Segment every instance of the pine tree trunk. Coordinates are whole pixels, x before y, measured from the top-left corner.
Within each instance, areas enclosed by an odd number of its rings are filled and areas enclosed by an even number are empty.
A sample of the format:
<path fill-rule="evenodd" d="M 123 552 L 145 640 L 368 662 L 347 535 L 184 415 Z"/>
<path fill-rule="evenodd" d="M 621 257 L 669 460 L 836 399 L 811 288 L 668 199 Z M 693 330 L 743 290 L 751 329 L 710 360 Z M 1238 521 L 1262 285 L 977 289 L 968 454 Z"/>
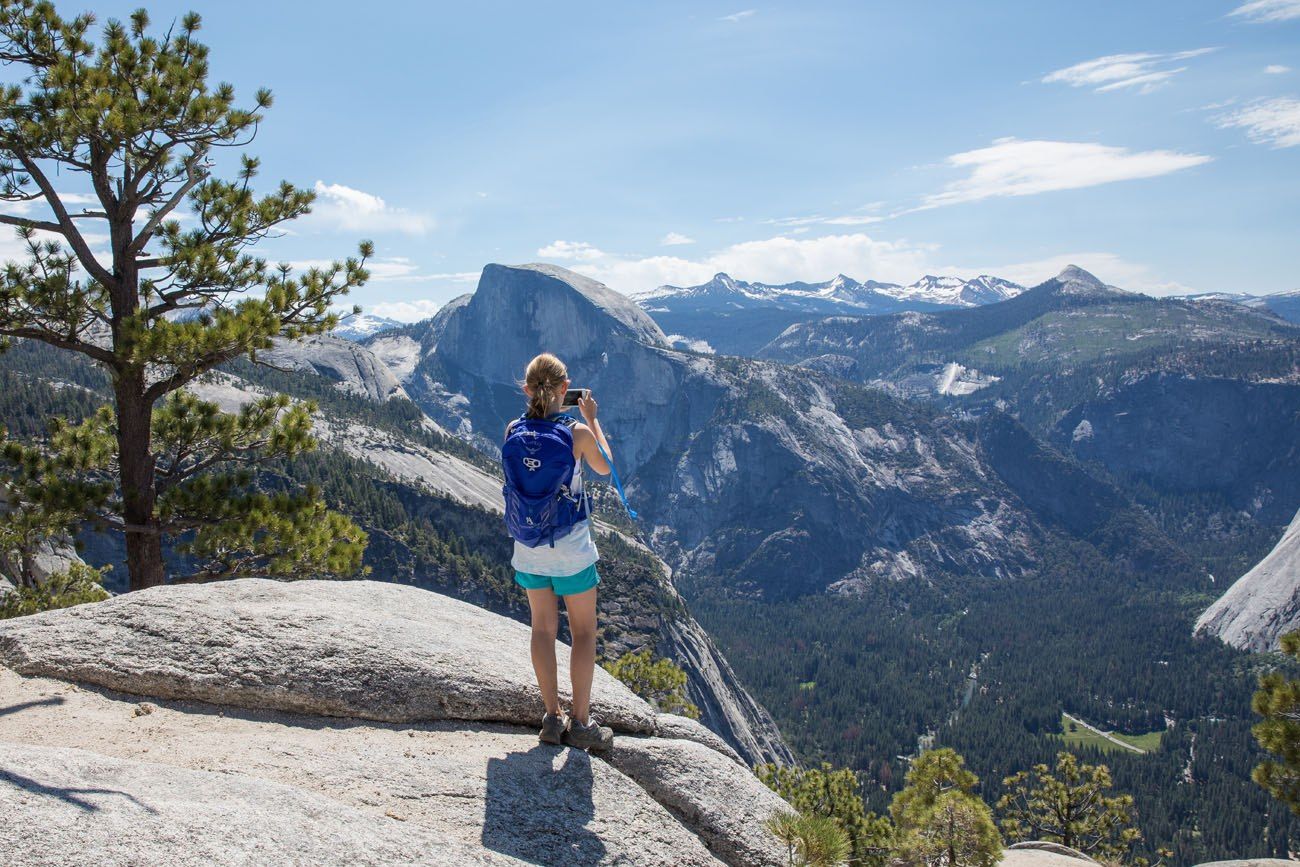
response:
<path fill-rule="evenodd" d="M 146 405 L 144 374 L 140 373 L 121 376 L 116 389 L 117 433 L 119 452 L 119 476 L 123 501 L 123 516 L 126 526 L 125 538 L 129 585 L 131 591 L 164 584 L 165 578 L 160 536 L 154 514 L 156 495 L 154 484 L 155 459 L 151 451 L 151 406 Z"/>

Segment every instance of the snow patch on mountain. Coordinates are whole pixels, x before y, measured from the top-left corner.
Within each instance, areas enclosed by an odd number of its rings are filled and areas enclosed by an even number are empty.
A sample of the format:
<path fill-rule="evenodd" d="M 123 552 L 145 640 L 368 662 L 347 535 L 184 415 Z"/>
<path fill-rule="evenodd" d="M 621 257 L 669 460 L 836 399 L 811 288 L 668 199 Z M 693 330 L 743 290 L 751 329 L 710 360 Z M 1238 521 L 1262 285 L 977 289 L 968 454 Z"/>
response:
<path fill-rule="evenodd" d="M 982 373 L 977 370 L 966 367 L 956 362 L 948 362 L 936 376 L 936 392 L 941 395 L 956 396 L 969 395 L 998 381 L 1000 377 Z"/>

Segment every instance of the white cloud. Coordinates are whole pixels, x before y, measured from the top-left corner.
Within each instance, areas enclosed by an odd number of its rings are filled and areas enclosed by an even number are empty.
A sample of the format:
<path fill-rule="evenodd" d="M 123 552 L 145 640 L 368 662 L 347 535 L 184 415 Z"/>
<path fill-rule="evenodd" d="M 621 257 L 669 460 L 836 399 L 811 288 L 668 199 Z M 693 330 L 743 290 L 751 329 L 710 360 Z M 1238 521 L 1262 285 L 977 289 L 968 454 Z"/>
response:
<path fill-rule="evenodd" d="M 1300 18 L 1300 0 L 1249 0 L 1228 13 L 1233 16 L 1240 16 L 1253 23 L 1259 23 L 1285 21 Z"/>
<path fill-rule="evenodd" d="M 1132 152 L 1125 148 L 1090 143 L 1005 139 L 996 139 L 991 146 L 949 156 L 945 162 L 952 167 L 969 171 L 967 176 L 950 184 L 941 191 L 925 197 L 919 210 L 997 197 L 1023 196 L 1052 191 L 1083 188 L 1117 181 L 1160 176 L 1208 162 L 1211 158 L 1204 155 L 1164 150 Z"/>
<path fill-rule="evenodd" d="M 1291 67 L 1279 64 L 1270 64 L 1265 67 L 1264 72 L 1265 74 L 1276 75 L 1285 74 L 1292 71 Z"/>
<path fill-rule="evenodd" d="M 1094 87 L 1097 93 L 1137 87 L 1140 93 L 1149 93 L 1168 83 L 1173 76 L 1186 71 L 1187 67 L 1174 67 L 1173 64 L 1214 51 L 1212 47 L 1172 53 L 1154 53 L 1148 52 L 1111 55 L 1087 61 L 1049 73 L 1042 79 L 1042 83 L 1063 83 L 1073 87 Z"/>
<path fill-rule="evenodd" d="M 466 283 L 476 282 L 480 275 L 480 271 L 459 272 L 420 273 L 418 266 L 407 257 L 389 257 L 367 261 L 366 268 L 370 274 L 369 284 L 396 281 L 406 283 L 439 282 Z M 324 259 L 291 260 L 287 263 L 297 273 L 309 268 L 330 268 L 334 260 Z"/>
<path fill-rule="evenodd" d="M 673 246 L 694 244 L 695 240 L 683 234 L 675 232 L 668 232 L 660 241 L 661 246 Z"/>
<path fill-rule="evenodd" d="M 429 299 L 417 299 L 408 301 L 383 302 L 366 307 L 365 312 L 378 316 L 405 322 L 415 322 L 430 318 L 443 304 Z"/>
<path fill-rule="evenodd" d="M 935 248 L 928 245 L 875 240 L 862 232 L 803 239 L 786 235 L 734 244 L 700 258 L 657 256 L 641 258 L 604 257 L 601 261 L 574 266 L 577 270 L 623 292 L 630 293 L 651 289 L 663 284 L 692 285 L 706 282 L 717 272 L 724 271 L 740 278 L 777 283 L 801 280 L 825 280 L 838 273 L 869 275 L 876 279 L 910 281 L 925 272 L 928 259 Z"/>
<path fill-rule="evenodd" d="M 1300 99 L 1288 97 L 1256 100 L 1230 112 L 1218 116 L 1215 121 L 1220 128 L 1241 128 L 1246 130 L 1247 137 L 1253 142 L 1270 145 L 1275 148 L 1300 146 Z"/>
<path fill-rule="evenodd" d="M 328 229 L 344 232 L 394 232 L 418 235 L 426 233 L 435 226 L 431 217 L 392 206 L 378 196 L 340 184 L 327 184 L 317 179 L 314 187 L 317 198 L 311 213 L 303 222 L 309 225 L 313 223 Z"/>
<path fill-rule="evenodd" d="M 721 17 L 717 20 L 733 23 L 737 23 L 753 16 L 758 12 L 754 9 L 748 9 Z"/>
<path fill-rule="evenodd" d="M 606 253 L 585 242 L 573 242 L 562 240 L 557 240 L 552 243 L 538 249 L 537 255 L 545 259 L 554 259 L 584 261 L 590 261 L 604 257 Z"/>

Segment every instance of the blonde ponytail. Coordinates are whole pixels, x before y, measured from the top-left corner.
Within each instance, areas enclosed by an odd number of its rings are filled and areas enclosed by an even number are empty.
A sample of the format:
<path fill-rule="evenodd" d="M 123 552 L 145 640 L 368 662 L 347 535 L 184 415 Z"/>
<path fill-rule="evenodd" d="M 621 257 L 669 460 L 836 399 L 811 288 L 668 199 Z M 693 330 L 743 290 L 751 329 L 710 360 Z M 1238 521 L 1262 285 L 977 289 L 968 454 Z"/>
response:
<path fill-rule="evenodd" d="M 528 418 L 546 418 L 559 398 L 563 397 L 560 391 L 568 377 L 566 367 L 557 357 L 550 353 L 543 353 L 530 360 L 525 372 L 524 383 L 532 392 L 528 402 L 526 413 Z"/>

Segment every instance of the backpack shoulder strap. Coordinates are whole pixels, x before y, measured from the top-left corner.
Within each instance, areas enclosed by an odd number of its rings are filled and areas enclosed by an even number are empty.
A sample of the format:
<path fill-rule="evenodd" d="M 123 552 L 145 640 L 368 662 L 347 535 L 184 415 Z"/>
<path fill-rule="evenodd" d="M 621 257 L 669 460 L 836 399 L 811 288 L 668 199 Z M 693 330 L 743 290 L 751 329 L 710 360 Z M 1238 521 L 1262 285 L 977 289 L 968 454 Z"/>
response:
<path fill-rule="evenodd" d="M 522 415 L 517 418 L 510 421 L 507 426 L 505 434 L 507 438 L 514 432 L 515 426 L 522 422 L 526 422 L 530 420 L 526 415 Z"/>

